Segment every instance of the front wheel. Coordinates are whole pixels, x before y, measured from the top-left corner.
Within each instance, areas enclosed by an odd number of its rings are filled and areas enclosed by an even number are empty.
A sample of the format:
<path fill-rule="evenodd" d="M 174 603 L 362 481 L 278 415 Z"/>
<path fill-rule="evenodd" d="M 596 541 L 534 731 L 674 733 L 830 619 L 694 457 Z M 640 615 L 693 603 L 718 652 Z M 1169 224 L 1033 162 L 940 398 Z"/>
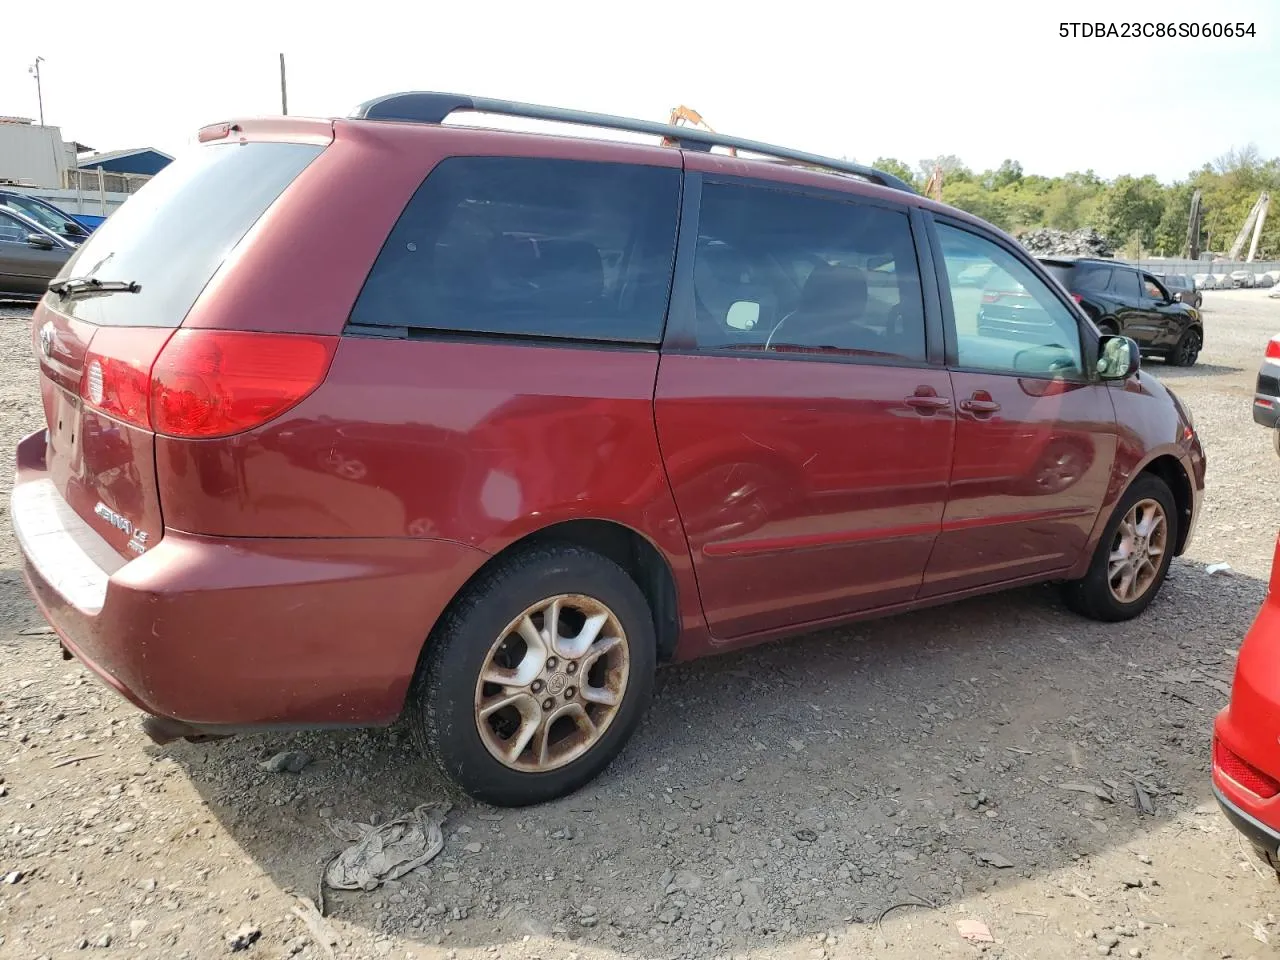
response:
<path fill-rule="evenodd" d="M 599 774 L 620 751 L 637 727 L 651 694 L 656 660 L 656 641 L 651 613 L 639 587 L 625 571 L 606 557 L 570 544 L 550 544 L 527 549 L 498 560 L 451 608 L 433 633 L 414 687 L 409 718 L 421 748 L 457 786 L 478 800 L 501 806 L 520 806 L 548 801 L 572 792 Z"/>
<path fill-rule="evenodd" d="M 1127 620 L 1137 616 L 1152 602 L 1164 582 L 1177 540 L 1177 511 L 1172 492 L 1163 480 L 1151 474 L 1141 474 L 1121 498 L 1097 546 L 1089 569 L 1081 579 L 1065 583 L 1063 593 L 1065 602 L 1074 611 L 1092 619 L 1111 622 Z"/>
<path fill-rule="evenodd" d="M 1190 367 L 1196 363 L 1202 345 L 1201 334 L 1196 330 L 1192 329 L 1185 332 L 1170 356 L 1170 362 L 1176 366 Z"/>

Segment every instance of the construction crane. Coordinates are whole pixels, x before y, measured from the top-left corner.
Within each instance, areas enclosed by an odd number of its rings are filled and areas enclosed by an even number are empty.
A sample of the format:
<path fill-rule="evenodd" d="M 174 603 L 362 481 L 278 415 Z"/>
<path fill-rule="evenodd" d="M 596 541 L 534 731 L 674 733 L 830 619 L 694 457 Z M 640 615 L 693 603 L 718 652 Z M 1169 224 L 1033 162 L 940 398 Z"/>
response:
<path fill-rule="evenodd" d="M 1187 239 L 1184 248 L 1184 257 L 1191 260 L 1198 260 L 1200 255 L 1200 238 L 1202 219 L 1201 196 L 1201 190 L 1197 188 L 1193 194 L 1189 216 Z"/>
<path fill-rule="evenodd" d="M 1270 199 L 1268 193 L 1263 191 L 1247 217 L 1228 254 L 1227 259 L 1231 261 L 1238 260 L 1246 242 L 1252 234 L 1246 262 L 1253 262 L 1255 258 L 1269 206 Z"/>
<path fill-rule="evenodd" d="M 942 203 L 943 170 L 939 164 L 935 164 L 922 194 Z"/>
<path fill-rule="evenodd" d="M 716 132 L 704 119 L 699 112 L 690 107 L 683 105 L 679 105 L 671 110 L 668 120 L 669 124 L 673 126 L 688 125 L 698 127 L 712 133 Z M 662 146 L 674 146 L 676 141 L 669 138 L 663 138 Z M 737 152 L 736 148 L 729 148 L 729 155 L 736 157 Z"/>

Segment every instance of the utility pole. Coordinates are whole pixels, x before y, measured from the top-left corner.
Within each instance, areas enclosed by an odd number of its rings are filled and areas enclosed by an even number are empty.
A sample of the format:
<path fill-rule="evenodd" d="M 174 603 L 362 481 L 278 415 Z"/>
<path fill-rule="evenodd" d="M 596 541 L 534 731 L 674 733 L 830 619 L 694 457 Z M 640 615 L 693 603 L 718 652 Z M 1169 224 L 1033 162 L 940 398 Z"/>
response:
<path fill-rule="evenodd" d="M 37 87 L 37 91 L 39 112 L 39 122 L 42 127 L 44 125 L 44 121 L 40 65 L 44 60 L 42 56 L 37 56 L 34 63 L 29 68 L 29 73 L 35 77 Z"/>
<path fill-rule="evenodd" d="M 288 115 L 286 74 L 285 57 L 282 51 L 279 56 L 282 115 Z"/>

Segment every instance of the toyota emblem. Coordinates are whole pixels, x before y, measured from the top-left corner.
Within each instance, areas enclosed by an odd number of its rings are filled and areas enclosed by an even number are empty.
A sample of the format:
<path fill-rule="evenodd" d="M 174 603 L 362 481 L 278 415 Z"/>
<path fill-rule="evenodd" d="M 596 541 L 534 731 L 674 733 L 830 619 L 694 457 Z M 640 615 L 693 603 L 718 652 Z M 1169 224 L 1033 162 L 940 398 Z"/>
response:
<path fill-rule="evenodd" d="M 46 358 L 50 358 L 52 355 L 55 336 L 53 327 L 51 323 L 47 323 L 40 329 L 40 348 L 42 355 Z"/>

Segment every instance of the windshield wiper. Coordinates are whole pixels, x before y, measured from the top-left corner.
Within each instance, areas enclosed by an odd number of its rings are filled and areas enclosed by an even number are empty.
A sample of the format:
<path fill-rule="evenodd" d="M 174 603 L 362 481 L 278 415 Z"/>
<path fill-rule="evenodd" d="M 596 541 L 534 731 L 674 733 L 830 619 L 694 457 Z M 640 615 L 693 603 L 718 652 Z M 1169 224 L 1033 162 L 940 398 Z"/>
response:
<path fill-rule="evenodd" d="M 49 282 L 48 289 L 59 296 L 63 300 L 77 299 L 88 296 L 121 292 L 130 293 L 139 293 L 142 286 L 135 281 L 105 281 L 94 278 L 70 278 L 63 280 L 54 280 Z"/>

